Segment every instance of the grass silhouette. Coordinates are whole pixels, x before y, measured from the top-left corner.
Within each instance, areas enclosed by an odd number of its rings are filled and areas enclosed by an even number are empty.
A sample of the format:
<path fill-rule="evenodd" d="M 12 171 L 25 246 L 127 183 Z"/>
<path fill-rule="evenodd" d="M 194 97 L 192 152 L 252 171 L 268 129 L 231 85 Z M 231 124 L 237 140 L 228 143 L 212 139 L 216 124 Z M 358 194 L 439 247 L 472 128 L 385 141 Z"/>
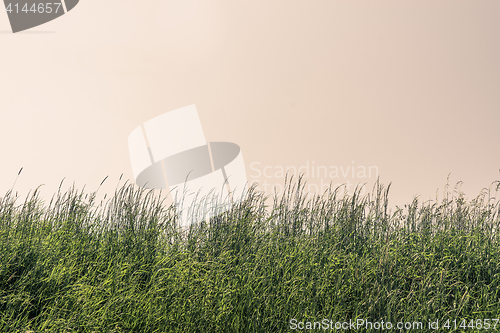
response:
<path fill-rule="evenodd" d="M 48 205 L 43 204 L 36 190 L 20 205 L 10 190 L 0 201 L 0 332 L 291 332 L 291 320 L 317 322 L 325 319 L 341 322 L 363 318 L 388 322 L 411 321 L 427 322 L 434 321 L 483 319 L 500 317 L 500 246 L 498 228 L 500 221 L 500 203 L 494 196 L 500 187 L 499 181 L 472 200 L 467 200 L 456 190 L 446 195 L 440 203 L 422 203 L 416 198 L 408 205 L 391 210 L 388 206 L 389 188 L 377 183 L 370 194 L 362 196 L 358 187 L 352 195 L 343 193 L 341 188 L 331 188 L 321 196 L 308 197 L 304 190 L 303 178 L 287 180 L 284 193 L 273 197 L 268 207 L 265 194 L 251 187 L 245 199 L 224 213 L 185 229 L 179 229 L 174 206 L 168 206 L 152 192 L 126 183 L 105 203 L 96 204 L 96 192 L 88 194 L 71 187 L 66 193 L 57 192 Z"/>

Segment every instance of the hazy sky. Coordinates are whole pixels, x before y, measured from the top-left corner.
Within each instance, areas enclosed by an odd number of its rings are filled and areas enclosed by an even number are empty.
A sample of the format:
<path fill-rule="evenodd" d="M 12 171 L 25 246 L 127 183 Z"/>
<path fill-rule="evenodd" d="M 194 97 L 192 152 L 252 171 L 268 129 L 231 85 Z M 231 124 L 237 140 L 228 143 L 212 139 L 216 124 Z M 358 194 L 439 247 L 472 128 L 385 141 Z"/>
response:
<path fill-rule="evenodd" d="M 281 169 L 309 166 L 308 182 L 319 186 L 323 183 L 369 183 L 370 189 L 378 174 L 384 184 L 392 182 L 391 197 L 394 204 L 409 203 L 416 194 L 427 200 L 443 190 L 448 174 L 453 185 L 459 180 L 464 181 L 463 189 L 470 198 L 500 178 L 499 130 L 500 120 L 500 2 L 496 0 L 471 1 L 453 0 L 384 1 L 290 0 L 217 1 L 207 0 L 152 0 L 145 2 L 126 0 L 81 0 L 79 5 L 61 18 L 22 33 L 12 34 L 6 12 L 0 13 L 0 139 L 2 150 L 0 193 L 5 193 L 12 185 L 20 168 L 24 169 L 15 187 L 21 195 L 43 183 L 42 194 L 49 199 L 63 180 L 94 191 L 105 177 L 110 176 L 101 193 L 115 189 L 122 172 L 125 180 L 132 178 L 127 142 L 128 135 L 135 127 L 162 113 L 196 103 L 207 141 L 232 141 L 241 147 L 250 180 L 282 185 Z"/>

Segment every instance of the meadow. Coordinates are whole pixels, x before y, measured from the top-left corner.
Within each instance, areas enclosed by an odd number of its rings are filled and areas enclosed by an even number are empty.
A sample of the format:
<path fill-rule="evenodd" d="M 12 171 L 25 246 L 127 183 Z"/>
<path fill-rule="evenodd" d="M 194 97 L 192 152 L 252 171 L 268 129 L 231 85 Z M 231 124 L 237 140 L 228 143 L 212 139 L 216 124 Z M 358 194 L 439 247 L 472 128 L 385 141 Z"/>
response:
<path fill-rule="evenodd" d="M 71 188 L 66 192 L 57 192 L 50 203 L 41 202 L 37 189 L 22 202 L 10 190 L 0 199 L 0 332 L 285 332 L 308 331 L 306 325 L 321 322 L 333 325 L 312 331 L 335 331 L 334 324 L 362 320 L 392 322 L 422 322 L 425 329 L 429 322 L 456 323 L 436 331 L 478 331 L 484 329 L 487 319 L 492 331 L 500 329 L 494 320 L 500 318 L 500 201 L 496 197 L 500 182 L 495 182 L 473 199 L 467 200 L 457 187 L 446 188 L 444 198 L 438 202 L 422 202 L 417 198 L 403 207 L 391 208 L 388 203 L 390 187 L 378 183 L 369 194 L 360 195 L 359 187 L 351 196 L 343 193 L 341 188 L 331 188 L 321 196 L 311 197 L 304 192 L 304 182 L 300 179 L 287 181 L 284 193 L 269 200 L 253 186 L 244 201 L 233 206 L 231 210 L 184 230 L 177 228 L 178 219 L 172 206 L 168 206 L 153 192 L 126 183 L 105 203 L 97 203 L 96 194 Z M 363 326 L 355 331 L 381 331 Z"/>

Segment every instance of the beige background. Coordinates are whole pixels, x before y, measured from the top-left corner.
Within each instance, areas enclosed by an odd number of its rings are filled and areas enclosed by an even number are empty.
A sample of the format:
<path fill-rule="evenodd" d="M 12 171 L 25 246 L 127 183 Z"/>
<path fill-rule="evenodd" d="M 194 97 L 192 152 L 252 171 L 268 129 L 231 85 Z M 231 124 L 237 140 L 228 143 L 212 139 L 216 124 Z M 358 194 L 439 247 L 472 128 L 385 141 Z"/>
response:
<path fill-rule="evenodd" d="M 100 193 L 111 192 L 116 186 L 121 173 L 126 180 L 132 178 L 126 139 L 132 129 L 154 116 L 187 105 L 196 103 L 207 140 L 235 142 L 242 148 L 249 179 L 281 184 L 282 179 L 257 177 L 250 165 L 275 168 L 290 166 L 300 167 L 308 162 L 326 166 L 377 166 L 382 183 L 392 182 L 392 204 L 409 203 L 415 194 L 427 200 L 442 190 L 449 172 L 451 182 L 464 181 L 463 189 L 470 198 L 500 177 L 499 135 L 500 109 L 500 2 L 496 0 L 481 1 L 445 0 L 392 1 L 284 0 L 223 1 L 205 0 L 152 0 L 145 2 L 126 0 L 82 0 L 77 7 L 59 19 L 20 34 L 11 34 L 6 12 L 0 12 L 0 139 L 2 152 L 0 193 L 5 193 L 12 185 L 20 168 L 25 167 L 15 186 L 20 196 L 43 183 L 42 195 L 49 199 L 65 176 L 66 183 L 95 190 L 104 177 L 110 176 Z M 343 177 L 334 179 L 327 177 L 324 182 L 366 182 L 371 186 L 376 178 Z M 309 183 L 319 183 L 321 179 L 309 176 Z"/>

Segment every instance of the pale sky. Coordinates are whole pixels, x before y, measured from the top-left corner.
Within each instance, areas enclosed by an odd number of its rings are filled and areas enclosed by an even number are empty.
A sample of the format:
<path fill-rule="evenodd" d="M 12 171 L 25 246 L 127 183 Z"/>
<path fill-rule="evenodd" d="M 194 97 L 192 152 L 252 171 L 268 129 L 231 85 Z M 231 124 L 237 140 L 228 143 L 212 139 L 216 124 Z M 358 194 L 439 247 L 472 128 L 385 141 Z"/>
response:
<path fill-rule="evenodd" d="M 0 139 L 3 155 L 0 171 L 0 197 L 11 187 L 20 168 L 24 169 L 14 188 L 22 195 L 42 184 L 42 195 L 49 199 L 65 176 L 67 183 L 95 191 L 104 177 L 110 176 L 101 193 L 115 189 L 122 172 L 125 179 L 133 179 L 126 140 L 133 129 L 155 116 L 187 105 L 196 104 L 207 141 L 232 141 L 241 147 L 249 180 L 282 185 L 280 170 L 310 165 L 324 174 L 306 177 L 310 184 L 367 182 L 370 189 L 376 179 L 374 169 L 384 184 L 391 182 L 391 204 L 410 203 L 415 194 L 426 200 L 443 191 L 449 173 L 452 185 L 461 180 L 467 197 L 475 197 L 481 189 L 500 179 L 499 129 L 500 119 L 500 2 L 496 0 L 471 1 L 453 0 L 386 1 L 288 0 L 221 1 L 207 0 L 151 0 L 144 4 L 129 0 L 82 0 L 72 11 L 56 20 L 22 33 L 12 34 L 6 12 L 0 13 L 0 113 Z M 358 170 L 371 168 L 371 177 L 358 177 Z"/>

